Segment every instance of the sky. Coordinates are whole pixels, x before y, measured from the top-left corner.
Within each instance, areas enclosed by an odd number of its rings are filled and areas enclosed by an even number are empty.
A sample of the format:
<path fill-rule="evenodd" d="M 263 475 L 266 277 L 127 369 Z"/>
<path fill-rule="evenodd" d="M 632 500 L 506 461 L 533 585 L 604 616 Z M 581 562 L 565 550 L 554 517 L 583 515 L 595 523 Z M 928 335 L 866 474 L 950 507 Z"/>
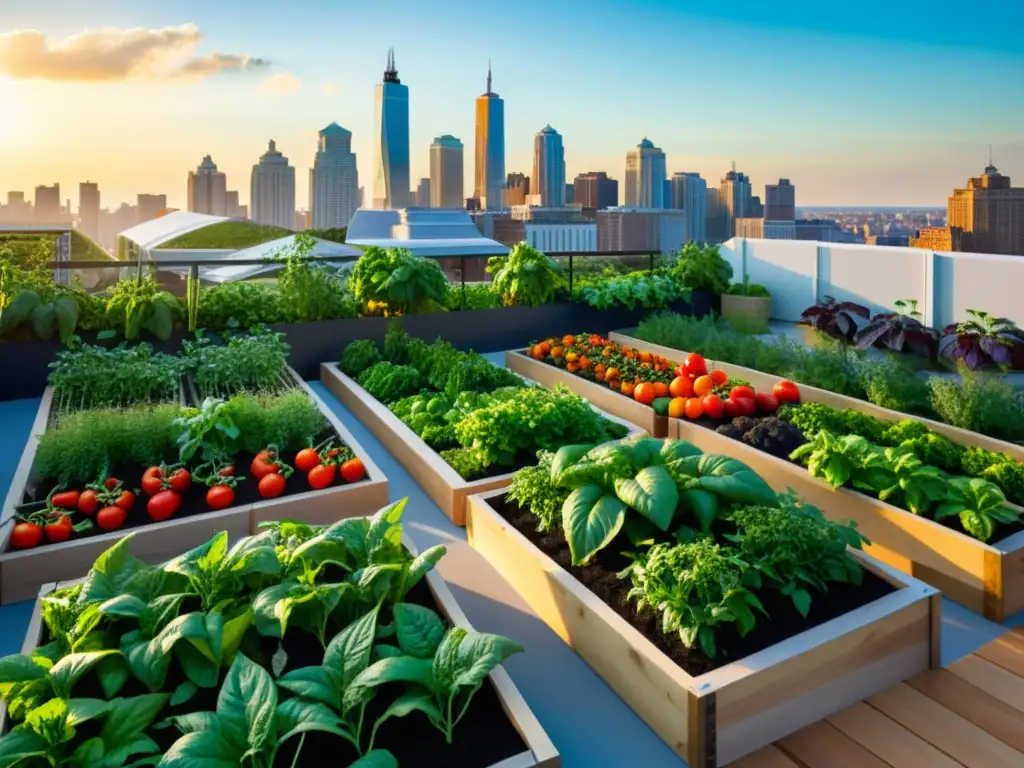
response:
<path fill-rule="evenodd" d="M 983 170 L 991 148 L 996 167 L 1024 184 L 1024 1 L 964 3 L 960 0 L 731 1 L 721 4 L 684 0 L 518 0 L 514 4 L 439 0 L 289 0 L 177 0 L 173 3 L 144 0 L 0 0 L 0 193 L 57 182 L 77 210 L 78 182 L 97 181 L 105 208 L 135 199 L 136 193 L 167 193 L 171 207 L 184 207 L 187 174 L 209 153 L 247 203 L 251 168 L 272 138 L 296 168 L 297 207 L 305 207 L 317 131 L 333 121 L 352 131 L 361 185 L 371 189 L 373 95 L 392 45 L 401 81 L 410 87 L 412 179 L 429 175 L 428 147 L 435 135 L 453 134 L 465 144 L 466 194 L 472 194 L 474 99 L 484 91 L 488 59 L 506 111 L 506 170 L 531 174 L 534 135 L 548 123 L 563 135 L 567 177 L 597 169 L 623 180 L 626 152 L 646 136 L 666 152 L 668 172 L 699 171 L 712 187 L 732 165 L 751 177 L 756 194 L 782 176 L 796 184 L 798 205 L 943 205 L 951 190 Z"/>

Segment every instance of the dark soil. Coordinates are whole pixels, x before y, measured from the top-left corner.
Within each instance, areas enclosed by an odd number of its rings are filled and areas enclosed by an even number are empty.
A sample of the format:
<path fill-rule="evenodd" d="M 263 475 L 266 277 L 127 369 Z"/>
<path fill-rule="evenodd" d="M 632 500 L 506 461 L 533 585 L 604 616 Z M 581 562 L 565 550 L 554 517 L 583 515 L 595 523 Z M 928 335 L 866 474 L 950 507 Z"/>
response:
<path fill-rule="evenodd" d="M 536 519 L 530 512 L 507 500 L 504 494 L 490 499 L 491 506 L 523 535 L 633 626 L 688 674 L 697 676 L 739 660 L 890 594 L 896 589 L 884 580 L 865 570 L 862 585 L 830 584 L 827 594 L 814 593 L 810 611 L 806 618 L 797 612 L 789 598 L 772 589 L 764 589 L 757 592 L 769 618 L 758 614 L 755 629 L 742 639 L 731 624 L 716 631 L 718 654 L 711 660 L 699 648 L 687 649 L 677 635 L 666 635 L 661 631 L 660 617 L 649 610 L 639 614 L 627 597 L 632 582 L 618 578 L 616 574 L 630 562 L 614 544 L 597 554 L 591 563 L 581 567 L 572 565 L 569 546 L 560 530 L 544 533 L 536 531 Z M 727 532 L 724 522 L 721 529 L 712 529 L 716 535 Z"/>
<path fill-rule="evenodd" d="M 115 467 L 110 475 L 123 481 L 123 487 L 136 493 L 136 502 L 127 515 L 122 531 L 153 524 L 146 512 L 147 497 L 139 491 L 142 477 L 147 467 L 135 465 Z M 244 478 L 235 488 L 235 503 L 229 509 L 266 500 L 259 493 L 257 481 L 250 475 L 250 466 L 255 454 L 241 453 L 235 457 L 235 474 Z M 195 483 L 183 495 L 181 506 L 171 519 L 175 520 L 214 512 L 207 505 L 205 499 L 208 487 Z M 53 483 L 30 480 L 23 498 L 23 503 L 43 501 L 53 487 Z M 288 480 L 284 491 L 277 499 L 312 491 L 304 474 L 297 471 Z M 74 534 L 73 541 L 107 533 L 95 526 L 91 530 Z M 343 442 L 332 428 L 320 433 L 315 442 L 319 443 L 329 437 L 333 438 L 338 445 Z M 285 463 L 294 467 L 294 459 L 297 452 L 284 452 L 283 456 Z M 339 471 L 330 489 L 344 484 Z M 74 523 L 82 520 L 83 516 L 76 512 L 73 517 Z M 368 472 L 361 483 L 373 479 Z M 45 540 L 41 547 L 51 546 Z"/>
<path fill-rule="evenodd" d="M 781 430 L 774 425 L 769 429 L 758 427 L 774 417 L 757 416 L 755 417 L 737 417 L 730 422 L 723 423 L 705 419 L 694 422 L 698 425 L 713 430 L 782 459 L 790 461 L 788 448 L 792 445 L 792 449 L 798 447 L 799 443 L 794 444 L 791 436 L 781 436 L 787 439 L 772 439 L 780 437 Z M 994 534 L 988 543 L 994 544 L 1024 530 L 1024 522 L 1008 524 L 996 521 Z M 948 528 L 974 538 L 962 526 L 957 515 L 934 521 Z M 750 439 L 752 429 L 758 437 Z M 788 425 L 792 431 L 799 433 L 794 427 Z M 790 462 L 800 467 L 805 468 L 796 462 Z"/>

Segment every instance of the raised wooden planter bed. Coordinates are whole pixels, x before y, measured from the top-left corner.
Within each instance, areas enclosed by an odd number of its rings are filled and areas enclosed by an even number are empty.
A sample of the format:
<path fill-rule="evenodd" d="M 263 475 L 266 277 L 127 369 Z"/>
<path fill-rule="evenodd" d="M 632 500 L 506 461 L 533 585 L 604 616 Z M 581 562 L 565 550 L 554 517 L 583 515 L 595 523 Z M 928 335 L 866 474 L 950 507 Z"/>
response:
<path fill-rule="evenodd" d="M 336 363 L 322 363 L 321 368 L 321 381 L 381 442 L 389 452 L 413 477 L 445 514 L 458 526 L 465 526 L 466 500 L 468 496 L 490 490 L 504 488 L 511 482 L 514 472 L 467 482 L 425 442 L 382 403 L 374 398 L 354 380 L 342 372 Z M 603 412 L 604 417 L 634 427 L 622 420 Z"/>
<path fill-rule="evenodd" d="M 129 531 L 135 533 L 132 552 L 143 561 L 156 563 L 199 545 L 221 530 L 227 530 L 232 537 L 254 534 L 260 523 L 270 520 L 289 519 L 317 525 L 329 524 L 343 518 L 368 514 L 385 506 L 388 501 L 388 480 L 349 431 L 310 387 L 291 370 L 296 382 L 313 400 L 341 438 L 363 461 L 368 476 L 362 481 L 348 485 L 335 485 L 323 490 L 313 490 L 226 509 L 112 532 L 21 551 L 7 551 L 13 525 L 0 528 L 0 604 L 32 599 L 43 584 L 77 578 L 84 575 L 98 556 Z M 38 446 L 39 438 L 49 424 L 53 390 L 49 386 L 44 393 L 27 443 L 11 483 L 3 508 L 2 520 L 7 520 L 22 501 Z"/>
<path fill-rule="evenodd" d="M 553 388 L 555 384 L 563 384 L 571 391 L 589 400 L 596 407 L 640 427 L 652 436 L 662 438 L 668 436 L 668 417 L 656 414 L 652 408 L 620 393 L 614 392 L 607 387 L 587 380 L 552 365 L 531 358 L 523 351 L 507 351 L 506 356 L 506 366 L 513 371 L 546 387 Z"/>
<path fill-rule="evenodd" d="M 896 421 L 909 418 L 924 424 L 930 429 L 962 445 L 980 448 L 995 452 L 1000 452 L 1024 462 L 1024 446 L 1000 440 L 975 432 L 925 418 L 880 407 L 868 402 L 797 382 L 802 400 L 806 402 L 819 402 L 839 410 L 852 409 L 883 420 Z M 756 390 L 770 392 L 781 377 L 725 362 L 708 359 L 709 367 L 719 368 L 729 375 L 749 381 Z M 621 332 L 613 332 L 608 337 L 612 341 L 663 356 L 672 361 L 678 362 L 685 358 L 688 352 L 644 341 Z"/>
<path fill-rule="evenodd" d="M 526 750 L 489 767 L 491 768 L 561 768 L 561 759 L 559 753 L 508 674 L 501 665 L 491 671 L 489 679 L 509 720 L 524 742 Z M 454 625 L 469 630 L 473 628 L 444 580 L 436 570 L 426 573 L 425 579 L 436 602 L 438 611 Z M 26 656 L 45 643 L 45 628 L 41 615 L 42 598 L 59 588 L 74 584 L 79 580 L 45 584 L 40 587 L 21 650 Z M 6 706 L 0 701 L 0 736 L 5 735 L 9 729 Z M 415 555 L 417 550 L 408 537 L 403 537 L 404 545 Z M 139 556 L 139 537 L 132 541 L 132 554 Z M 171 554 L 175 555 L 187 550 L 183 548 Z"/>
<path fill-rule="evenodd" d="M 891 594 L 745 658 L 698 677 L 687 674 L 623 618 L 523 536 L 493 509 L 488 500 L 502 493 L 497 491 L 470 497 L 467 527 L 469 541 L 526 600 L 539 617 L 581 656 L 691 768 L 716 768 L 730 763 L 804 727 L 940 664 L 940 596 L 935 589 L 909 578 L 859 552 L 855 554 L 866 568 L 900 589 Z"/>
<path fill-rule="evenodd" d="M 1024 531 L 992 544 L 987 544 L 956 530 L 849 488 L 834 488 L 809 474 L 804 468 L 694 423 L 672 418 L 670 422 L 671 437 L 688 441 L 705 452 L 730 455 L 746 463 L 778 492 L 791 488 L 831 519 L 842 522 L 853 521 L 871 542 L 864 550 L 896 569 L 935 586 L 953 601 L 998 622 L 1024 608 Z"/>

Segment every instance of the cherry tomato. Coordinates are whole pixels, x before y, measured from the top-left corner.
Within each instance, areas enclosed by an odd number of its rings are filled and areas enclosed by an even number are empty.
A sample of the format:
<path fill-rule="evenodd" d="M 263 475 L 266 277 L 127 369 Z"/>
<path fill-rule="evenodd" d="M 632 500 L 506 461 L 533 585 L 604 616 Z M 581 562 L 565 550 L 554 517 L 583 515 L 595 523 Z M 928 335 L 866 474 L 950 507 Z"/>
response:
<path fill-rule="evenodd" d="M 95 512 L 99 505 L 98 497 L 96 491 L 91 489 L 87 489 L 80 494 L 78 501 L 77 508 L 80 513 L 87 517 L 91 517 Z"/>
<path fill-rule="evenodd" d="M 54 521 L 45 523 L 44 529 L 47 540 L 53 543 L 57 543 L 66 541 L 70 538 L 73 531 L 73 527 L 70 517 L 66 515 L 62 515 Z"/>
<path fill-rule="evenodd" d="M 722 418 L 724 410 L 724 403 L 721 398 L 713 394 L 708 394 L 702 399 L 703 413 L 710 418 L 717 419 Z"/>
<path fill-rule="evenodd" d="M 168 482 L 171 490 L 181 493 L 186 492 L 191 486 L 191 476 L 187 469 L 181 468 L 177 468 L 171 475 Z"/>
<path fill-rule="evenodd" d="M 711 393 L 714 387 L 713 379 L 707 375 L 703 375 L 697 377 L 693 382 L 693 391 L 696 396 L 701 398 Z"/>
<path fill-rule="evenodd" d="M 229 477 L 233 475 L 235 470 L 234 465 L 228 465 L 218 471 L 218 476 L 223 477 Z"/>
<path fill-rule="evenodd" d="M 73 490 L 56 493 L 52 496 L 51 501 L 52 505 L 59 508 L 72 510 L 77 508 L 78 501 L 80 495 L 78 491 Z"/>
<path fill-rule="evenodd" d="M 272 460 L 269 450 L 264 450 L 259 452 L 253 460 L 250 467 L 250 471 L 253 477 L 258 481 L 267 475 L 275 472 L 279 469 L 279 465 Z"/>
<path fill-rule="evenodd" d="M 736 400 L 726 399 L 723 404 L 726 418 L 732 419 L 743 414 Z"/>
<path fill-rule="evenodd" d="M 28 549 L 36 547 L 42 542 L 44 534 L 43 527 L 34 523 L 26 522 L 18 522 L 13 529 L 11 539 L 11 544 L 14 549 Z"/>
<path fill-rule="evenodd" d="M 777 397 L 771 394 L 763 393 L 756 393 L 755 398 L 755 404 L 758 412 L 769 414 L 773 414 L 777 411 L 779 404 Z"/>
<path fill-rule="evenodd" d="M 756 408 L 754 398 L 740 397 L 742 398 L 730 398 L 735 404 L 738 411 L 738 415 L 745 416 L 750 416 L 754 415 Z"/>
<path fill-rule="evenodd" d="M 230 487 L 226 485 L 217 485 L 209 488 L 206 495 L 206 501 L 208 506 L 214 510 L 219 510 L 230 506 L 234 503 L 235 497 L 235 491 Z"/>
<path fill-rule="evenodd" d="M 353 483 L 357 482 L 365 477 L 366 471 L 362 461 L 358 458 L 353 458 L 343 463 L 340 468 L 340 473 L 343 480 L 347 483 Z"/>
<path fill-rule="evenodd" d="M 298 452 L 295 458 L 295 466 L 298 471 L 307 473 L 320 464 L 320 458 L 316 451 L 312 448 L 307 448 Z"/>
<path fill-rule="evenodd" d="M 732 388 L 729 392 L 729 398 L 735 400 L 742 398 L 745 398 L 753 400 L 755 395 L 754 390 L 748 386 L 740 385 Z"/>
<path fill-rule="evenodd" d="M 129 490 L 123 490 L 114 502 L 114 506 L 117 506 L 123 509 L 127 512 L 131 510 L 135 502 L 135 494 Z"/>
<path fill-rule="evenodd" d="M 101 530 L 109 532 L 120 529 L 123 525 L 127 515 L 127 511 L 120 507 L 111 505 L 103 508 L 96 514 L 96 524 Z"/>
<path fill-rule="evenodd" d="M 336 471 L 335 465 L 322 465 L 315 467 L 308 473 L 307 477 L 309 485 L 314 489 L 322 489 L 327 487 L 334 482 Z"/>
<path fill-rule="evenodd" d="M 122 482 L 118 479 L 113 477 L 109 477 L 104 480 L 103 486 L 109 490 L 113 490 L 113 489 Z"/>
<path fill-rule="evenodd" d="M 147 469 L 144 473 L 141 482 L 142 491 L 148 496 L 152 496 L 160 492 L 163 488 L 164 470 L 160 467 L 155 466 Z"/>
<path fill-rule="evenodd" d="M 712 369 L 709 373 L 715 386 L 720 387 L 727 383 L 728 377 L 724 370 L 718 369 Z"/>
<path fill-rule="evenodd" d="M 180 507 L 181 503 L 181 495 L 173 490 L 163 490 L 152 496 L 147 503 L 147 513 L 151 520 L 158 522 L 166 520 L 175 514 Z"/>
<path fill-rule="evenodd" d="M 700 418 L 703 414 L 703 406 L 702 401 L 697 397 L 686 399 L 684 412 L 687 419 L 696 420 Z"/>
<path fill-rule="evenodd" d="M 797 386 L 794 382 L 787 380 L 781 380 L 774 385 L 773 394 L 779 403 L 797 403 L 800 399 L 799 390 Z"/>
<path fill-rule="evenodd" d="M 707 374 L 707 366 L 704 357 L 696 353 L 690 353 L 686 358 L 683 364 L 684 373 L 691 378 L 702 376 Z"/>
<path fill-rule="evenodd" d="M 276 498 L 282 494 L 286 485 L 286 480 L 280 473 L 274 472 L 262 477 L 258 484 L 258 491 L 263 498 Z"/>

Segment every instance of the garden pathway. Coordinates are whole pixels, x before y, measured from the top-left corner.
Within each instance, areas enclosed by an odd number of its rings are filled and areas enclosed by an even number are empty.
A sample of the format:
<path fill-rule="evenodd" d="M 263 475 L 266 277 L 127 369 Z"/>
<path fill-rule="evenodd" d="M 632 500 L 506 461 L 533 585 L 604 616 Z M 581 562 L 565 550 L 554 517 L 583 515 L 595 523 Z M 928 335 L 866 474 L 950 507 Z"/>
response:
<path fill-rule="evenodd" d="M 561 753 L 564 768 L 679 768 L 684 763 L 535 615 L 489 564 L 467 545 L 464 530 L 456 528 L 385 449 L 323 386 L 314 382 L 313 387 L 343 421 L 389 479 L 391 499 L 410 498 L 405 514 L 406 531 L 421 550 L 436 543 L 447 544 L 448 554 L 438 567 L 470 620 L 478 630 L 505 634 L 519 641 L 528 651 L 506 661 L 506 668 Z M 963 721 L 985 717 L 980 698 L 970 699 L 952 683 L 986 687 L 988 710 L 1002 713 L 1001 728 L 1014 727 L 1018 740 L 1024 739 L 1024 681 L 1018 678 L 997 683 L 994 673 L 1004 662 L 980 655 L 993 648 L 1020 647 L 1018 663 L 1024 666 L 1024 636 L 1006 635 L 999 646 L 991 643 L 1008 631 L 943 599 L 943 663 L 954 666 L 900 687 L 837 715 L 739 763 L 746 768 L 768 768 L 864 766 L 960 765 L 956 762 L 929 761 L 927 754 L 911 744 L 911 754 L 918 762 L 895 762 L 887 752 L 884 761 L 858 761 L 858 728 L 878 731 L 875 737 L 890 741 L 889 730 L 902 728 L 880 713 L 918 702 L 918 697 L 934 701 L 948 695 Z M 5 494 L 28 434 L 39 400 L 0 402 L 0 493 Z M 0 607 L 0 656 L 20 650 L 31 609 L 29 602 Z M 938 719 L 922 718 L 918 726 L 931 728 L 963 750 L 968 738 Z M 986 768 L 1003 764 L 984 760 L 984 751 L 975 760 L 961 764 Z M 1003 708 L 1012 707 L 1016 701 L 1020 725 L 1013 725 Z M 838 747 L 845 751 L 832 759 L 822 750 Z M 504 352 L 486 356 L 498 365 L 503 364 Z M 887 731 L 874 727 L 879 720 L 890 723 Z M 935 685 L 926 695 L 921 692 L 924 685 Z M 801 763 L 808 753 L 821 756 Z M 1024 616 L 1018 616 L 1013 624 L 1024 624 Z M 820 742 L 823 733 L 833 740 Z"/>

